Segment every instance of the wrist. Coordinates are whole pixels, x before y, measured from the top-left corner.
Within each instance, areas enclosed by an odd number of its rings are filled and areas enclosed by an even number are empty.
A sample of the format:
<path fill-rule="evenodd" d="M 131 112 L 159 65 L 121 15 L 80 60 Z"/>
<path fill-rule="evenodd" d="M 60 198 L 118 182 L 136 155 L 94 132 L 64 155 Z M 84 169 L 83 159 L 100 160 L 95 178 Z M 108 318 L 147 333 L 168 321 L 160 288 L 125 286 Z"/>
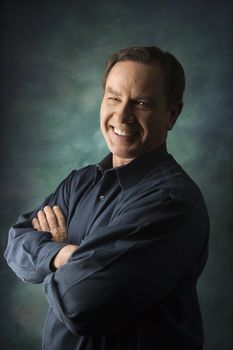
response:
<path fill-rule="evenodd" d="M 76 245 L 66 245 L 55 255 L 51 262 L 51 268 L 53 271 L 65 265 L 68 261 L 71 256 L 78 248 L 78 246 Z"/>

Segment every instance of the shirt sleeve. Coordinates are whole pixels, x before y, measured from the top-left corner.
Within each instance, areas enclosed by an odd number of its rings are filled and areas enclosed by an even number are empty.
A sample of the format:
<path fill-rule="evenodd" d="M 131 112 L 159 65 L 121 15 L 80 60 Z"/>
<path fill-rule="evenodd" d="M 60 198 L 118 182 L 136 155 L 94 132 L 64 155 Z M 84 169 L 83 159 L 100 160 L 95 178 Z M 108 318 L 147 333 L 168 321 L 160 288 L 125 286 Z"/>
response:
<path fill-rule="evenodd" d="M 10 228 L 7 247 L 4 255 L 7 262 L 16 275 L 26 282 L 37 283 L 41 283 L 46 275 L 51 273 L 50 262 L 53 257 L 65 244 L 52 241 L 52 235 L 48 232 L 36 231 L 32 226 L 32 220 L 37 214 L 40 209 L 47 205 L 52 206 L 56 204 L 61 208 L 65 217 L 67 216 L 69 197 L 71 182 L 74 174 L 73 170 L 69 175 L 58 187 L 55 192 L 48 196 L 36 210 L 19 217 L 18 221 Z"/>
<path fill-rule="evenodd" d="M 70 331 L 76 334 L 97 336 L 102 335 L 111 335 L 124 328 L 139 317 L 142 312 L 150 305 L 159 302 L 170 293 L 174 287 L 191 267 L 195 265 L 195 273 L 197 277 L 204 265 L 206 258 L 206 243 L 208 232 L 208 224 L 205 211 L 201 209 L 198 213 L 182 200 L 174 198 L 169 198 L 157 204 L 145 203 L 142 206 L 138 203 L 128 208 L 117 216 L 108 227 L 99 227 L 94 234 L 87 237 L 76 252 L 71 257 L 68 263 L 54 273 L 47 276 L 44 282 L 44 292 L 58 319 L 64 323 Z M 140 217 L 144 217 L 144 223 L 140 224 Z"/>

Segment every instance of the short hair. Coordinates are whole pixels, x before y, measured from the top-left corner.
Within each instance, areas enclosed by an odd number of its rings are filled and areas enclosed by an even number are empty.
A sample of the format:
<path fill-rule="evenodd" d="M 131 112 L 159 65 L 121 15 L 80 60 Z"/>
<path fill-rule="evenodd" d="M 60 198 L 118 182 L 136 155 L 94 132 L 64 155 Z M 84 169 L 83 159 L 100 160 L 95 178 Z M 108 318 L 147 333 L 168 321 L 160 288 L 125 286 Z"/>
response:
<path fill-rule="evenodd" d="M 159 47 L 149 46 L 147 47 L 133 47 L 122 49 L 114 53 L 107 59 L 102 83 L 103 88 L 105 88 L 107 78 L 112 68 L 117 62 L 124 61 L 134 61 L 143 63 L 148 64 L 156 62 L 160 62 L 163 68 L 165 77 L 165 91 L 167 99 L 168 105 L 177 102 L 182 101 L 185 87 L 185 75 L 184 70 L 182 66 L 175 56 L 168 52 L 162 51 Z"/>

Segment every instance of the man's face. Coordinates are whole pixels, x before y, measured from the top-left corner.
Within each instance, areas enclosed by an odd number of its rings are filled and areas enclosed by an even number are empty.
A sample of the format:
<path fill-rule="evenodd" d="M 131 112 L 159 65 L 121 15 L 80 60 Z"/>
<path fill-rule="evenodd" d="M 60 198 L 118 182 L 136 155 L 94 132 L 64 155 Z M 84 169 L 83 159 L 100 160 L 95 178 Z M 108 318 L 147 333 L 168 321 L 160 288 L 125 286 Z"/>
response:
<path fill-rule="evenodd" d="M 103 135 L 110 150 L 113 154 L 113 167 L 123 165 L 164 143 L 167 136 L 167 130 L 171 128 L 177 119 L 179 112 L 178 106 L 172 106 L 168 107 L 167 98 L 165 92 L 165 80 L 163 70 L 160 63 L 147 64 L 131 61 L 123 61 L 115 64 L 111 70 L 106 81 L 105 89 L 100 112 L 100 122 Z"/>

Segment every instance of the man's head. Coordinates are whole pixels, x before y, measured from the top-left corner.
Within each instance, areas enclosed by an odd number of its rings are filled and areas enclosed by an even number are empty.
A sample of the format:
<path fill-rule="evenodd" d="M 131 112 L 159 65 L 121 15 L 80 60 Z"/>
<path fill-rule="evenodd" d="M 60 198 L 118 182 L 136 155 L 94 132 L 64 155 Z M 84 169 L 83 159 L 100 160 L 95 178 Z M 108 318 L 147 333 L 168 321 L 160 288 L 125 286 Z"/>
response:
<path fill-rule="evenodd" d="M 102 84 L 105 89 L 106 82 L 108 75 L 112 68 L 117 62 L 124 61 L 131 61 L 140 62 L 146 64 L 156 63 L 160 63 L 164 73 L 165 81 L 165 91 L 167 98 L 168 104 L 182 101 L 185 87 L 185 76 L 184 71 L 182 65 L 178 61 L 171 53 L 163 51 L 157 47 L 133 47 L 129 48 L 123 49 L 114 53 L 107 59 Z"/>
<path fill-rule="evenodd" d="M 182 67 L 173 55 L 166 53 L 155 47 L 145 47 L 141 48 L 132 48 L 121 50 L 112 55 L 107 61 L 103 82 L 104 95 L 101 107 L 101 128 L 106 141 L 113 154 L 113 166 L 125 164 L 135 158 L 157 147 L 161 144 L 165 142 L 167 135 L 167 130 L 171 129 L 182 109 L 182 101 L 185 82 L 184 72 Z"/>

